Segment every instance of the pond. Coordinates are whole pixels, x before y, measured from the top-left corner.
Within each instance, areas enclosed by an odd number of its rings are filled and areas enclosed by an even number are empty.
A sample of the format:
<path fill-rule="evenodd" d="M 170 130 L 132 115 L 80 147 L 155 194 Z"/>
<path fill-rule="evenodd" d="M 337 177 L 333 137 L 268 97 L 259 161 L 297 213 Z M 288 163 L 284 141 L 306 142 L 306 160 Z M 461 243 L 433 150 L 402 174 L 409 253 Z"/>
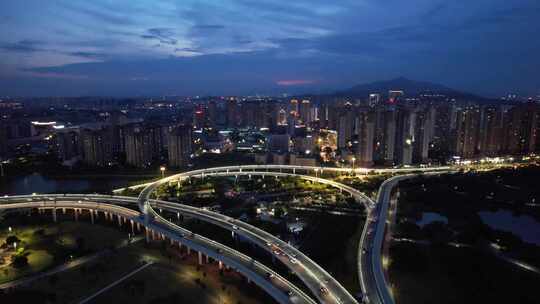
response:
<path fill-rule="evenodd" d="M 422 219 L 415 223 L 421 227 L 425 226 L 427 224 L 434 222 L 442 222 L 446 224 L 448 223 L 448 219 L 444 216 L 440 215 L 439 213 L 429 212 L 423 212 L 422 215 Z"/>
<path fill-rule="evenodd" d="M 479 215 L 485 224 L 494 229 L 510 232 L 518 236 L 525 242 L 540 245 L 540 223 L 531 216 L 525 215 L 515 216 L 511 211 L 505 210 L 500 210 L 495 212 L 479 212 Z"/>

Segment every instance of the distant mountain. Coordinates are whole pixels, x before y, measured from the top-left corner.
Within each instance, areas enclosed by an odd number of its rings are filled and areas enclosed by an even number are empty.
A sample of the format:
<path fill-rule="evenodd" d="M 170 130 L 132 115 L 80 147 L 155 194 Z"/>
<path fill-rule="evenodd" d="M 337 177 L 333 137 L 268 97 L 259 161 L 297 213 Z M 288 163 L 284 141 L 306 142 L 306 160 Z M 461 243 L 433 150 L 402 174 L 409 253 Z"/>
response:
<path fill-rule="evenodd" d="M 372 93 L 378 93 L 386 96 L 389 90 L 403 90 L 406 96 L 417 96 L 423 93 L 430 93 L 443 94 L 450 97 L 459 98 L 467 98 L 480 100 L 484 98 L 472 94 L 449 88 L 443 85 L 427 82 L 411 80 L 403 77 L 384 81 L 379 81 L 365 84 L 357 85 L 351 88 L 342 91 L 336 92 L 336 95 L 354 97 L 366 97 Z"/>

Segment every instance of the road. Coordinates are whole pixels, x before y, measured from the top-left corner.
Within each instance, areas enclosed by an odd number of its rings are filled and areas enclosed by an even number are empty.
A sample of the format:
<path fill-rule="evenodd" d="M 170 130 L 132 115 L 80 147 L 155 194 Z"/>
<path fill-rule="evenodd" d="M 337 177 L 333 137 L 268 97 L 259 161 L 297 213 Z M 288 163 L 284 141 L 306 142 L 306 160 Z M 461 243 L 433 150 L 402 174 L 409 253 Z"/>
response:
<path fill-rule="evenodd" d="M 359 202 L 363 203 L 366 208 L 373 208 L 373 202 L 361 192 L 349 186 L 330 180 L 301 174 L 270 171 L 247 171 L 245 166 L 203 169 L 187 172 L 165 178 L 159 181 L 146 185 L 139 195 L 139 205 L 142 211 L 155 207 L 175 212 L 179 212 L 204 221 L 212 223 L 229 230 L 242 236 L 261 248 L 273 255 L 301 279 L 321 303 L 358 303 L 356 299 L 336 280 L 320 266 L 293 246 L 266 232 L 253 226 L 218 213 L 184 205 L 162 201 L 150 200 L 150 196 L 156 188 L 163 184 L 193 177 L 222 176 L 237 176 L 242 175 L 273 176 L 277 177 L 294 176 L 303 179 L 330 185 L 350 194 Z M 293 170 L 301 168 L 307 172 L 313 167 L 304 167 L 292 166 Z M 275 256 L 275 245 L 285 254 Z M 251 170 L 261 169 L 256 166 Z M 150 206 L 147 202 L 151 202 Z"/>
<path fill-rule="evenodd" d="M 139 212 L 125 207 L 101 203 L 103 201 L 120 203 L 132 206 L 137 203 L 137 198 L 116 197 L 100 195 L 71 194 L 63 194 L 57 195 L 50 194 L 44 195 L 0 197 L 0 210 L 38 208 L 42 209 L 63 208 L 92 209 L 117 214 L 144 225 L 148 228 L 166 237 L 212 258 L 218 260 L 240 272 L 258 285 L 280 303 L 309 304 L 316 304 L 313 300 L 301 290 L 271 269 L 239 252 L 219 243 L 195 234 L 164 219 L 157 213 L 152 214 L 152 221 L 147 222 Z M 272 274 L 272 279 L 268 279 L 268 274 Z"/>
<path fill-rule="evenodd" d="M 359 251 L 359 272 L 362 290 L 369 296 L 373 295 L 374 299 L 380 298 L 382 303 L 388 303 L 384 293 L 386 282 L 377 267 L 377 261 L 380 261 L 380 243 L 378 237 L 382 226 L 384 236 L 384 221 L 377 221 L 377 215 L 386 214 L 388 207 L 380 203 L 381 192 L 385 184 L 380 188 L 378 205 L 358 190 L 338 182 L 318 177 L 325 172 L 367 174 L 371 172 L 380 173 L 396 173 L 438 171 L 449 169 L 445 167 L 388 169 L 344 168 L 331 168 L 296 166 L 264 165 L 253 165 L 251 166 L 228 166 L 190 171 L 167 177 L 158 181 L 130 187 L 131 189 L 144 188 L 137 199 L 124 197 L 101 195 L 59 195 L 21 196 L 0 198 L 0 202 L 5 201 L 9 202 L 25 200 L 30 203 L 40 199 L 48 200 L 56 204 L 64 200 L 76 200 L 81 206 L 92 201 L 98 201 L 121 205 L 130 205 L 136 202 L 142 215 L 137 217 L 137 221 L 173 239 L 187 243 L 212 257 L 219 259 L 229 259 L 231 263 L 242 269 L 248 277 L 250 276 L 275 297 L 279 297 L 274 287 L 261 280 L 261 274 L 246 266 L 244 258 L 242 254 L 211 240 L 197 236 L 186 239 L 184 233 L 190 233 L 166 220 L 153 210 L 154 207 L 185 214 L 222 227 L 244 237 L 273 255 L 299 277 L 321 303 L 358 303 L 356 299 L 338 282 L 321 267 L 300 251 L 272 235 L 251 225 L 217 213 L 185 205 L 149 199 L 151 194 L 159 185 L 184 180 L 191 177 L 252 175 L 267 176 L 293 176 L 312 181 L 330 185 L 348 193 L 365 206 L 368 217 L 362 235 L 360 247 L 367 252 Z M 279 278 L 279 282 L 287 286 L 287 292 L 292 291 L 295 296 L 307 303 L 313 301 L 290 283 Z M 218 248 L 231 256 L 215 254 Z M 256 271 L 268 271 L 273 274 L 273 270 L 260 268 Z M 257 262 L 248 257 L 250 266 Z M 115 194 L 120 192 L 124 189 L 116 189 Z M 216 251 L 212 251 L 211 245 L 215 246 Z M 280 303 L 288 302 L 281 298 Z M 370 257 L 369 263 L 364 259 Z M 377 237 L 373 237 L 374 230 Z"/>
<path fill-rule="evenodd" d="M 97 292 L 86 298 L 80 301 L 79 304 L 84 304 L 89 302 L 101 294 L 105 292 L 119 284 L 139 272 L 152 265 L 155 262 L 146 262 L 145 264 L 141 266 L 120 278 Z"/>
<path fill-rule="evenodd" d="M 275 255 L 273 246 L 277 246 L 285 253 L 275 257 L 280 261 L 301 279 L 321 303 L 358 303 L 356 299 L 336 280 L 321 267 L 297 249 L 274 236 L 262 230 L 243 222 L 234 220 L 221 214 L 179 204 L 153 200 L 149 198 L 158 186 L 171 182 L 178 182 L 193 177 L 203 178 L 209 176 L 268 176 L 281 177 L 292 176 L 315 182 L 326 184 L 337 188 L 350 194 L 358 202 L 363 203 L 370 218 L 371 209 L 375 208 L 375 202 L 361 192 L 351 187 L 332 180 L 319 177 L 326 171 L 341 173 L 348 173 L 367 174 L 371 172 L 385 173 L 437 171 L 449 169 L 446 167 L 389 169 L 372 169 L 358 168 L 354 170 L 347 168 L 328 168 L 301 166 L 262 165 L 250 165 L 248 166 L 233 166 L 209 168 L 185 172 L 167 177 L 155 182 L 129 187 L 133 189 L 144 187 L 139 196 L 139 207 L 142 212 L 146 212 L 154 207 L 176 211 L 219 226 L 239 234 L 270 253 Z M 370 285 L 379 286 L 375 283 L 370 284 L 363 281 L 375 281 L 375 274 L 372 270 L 364 271 L 360 269 L 365 265 L 370 265 L 374 262 L 368 264 L 359 262 L 359 271 L 361 284 L 364 291 Z M 366 238 L 364 234 L 369 226 L 365 225 L 361 246 L 367 241 L 371 241 L 371 238 Z M 321 293 L 322 288 L 326 289 L 328 293 Z M 124 189 L 116 189 L 116 194 Z M 316 176 L 305 175 L 311 173 Z"/>

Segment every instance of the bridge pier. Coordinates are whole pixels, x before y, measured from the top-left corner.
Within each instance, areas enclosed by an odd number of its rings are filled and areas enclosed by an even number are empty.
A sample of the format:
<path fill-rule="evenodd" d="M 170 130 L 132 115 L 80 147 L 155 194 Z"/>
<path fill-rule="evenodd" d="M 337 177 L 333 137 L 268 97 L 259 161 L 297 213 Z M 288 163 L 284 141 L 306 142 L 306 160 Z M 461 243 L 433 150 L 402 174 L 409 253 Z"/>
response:
<path fill-rule="evenodd" d="M 191 253 L 191 248 L 190 247 L 186 245 L 187 251 L 187 255 L 190 255 Z"/>
<path fill-rule="evenodd" d="M 145 233 L 146 239 L 146 243 L 150 243 L 150 234 L 149 229 L 145 227 Z"/>
<path fill-rule="evenodd" d="M 223 263 L 220 259 L 218 262 L 218 264 L 219 270 L 223 270 Z"/>
<path fill-rule="evenodd" d="M 94 224 L 94 211 L 89 209 L 90 216 L 91 220 L 91 223 Z"/>
<path fill-rule="evenodd" d="M 53 208 L 52 210 L 53 222 L 55 222 L 56 224 L 57 220 L 56 208 Z"/>
<path fill-rule="evenodd" d="M 135 224 L 134 226 L 134 221 L 132 220 L 130 220 L 131 227 L 131 231 L 134 236 L 135 233 L 135 229 L 134 228 Z"/>
<path fill-rule="evenodd" d="M 74 210 L 74 217 L 76 222 L 78 222 L 78 209 L 76 208 L 72 209 Z"/>
<path fill-rule="evenodd" d="M 202 254 L 199 250 L 198 255 L 198 264 L 201 265 L 203 264 L 202 259 Z"/>

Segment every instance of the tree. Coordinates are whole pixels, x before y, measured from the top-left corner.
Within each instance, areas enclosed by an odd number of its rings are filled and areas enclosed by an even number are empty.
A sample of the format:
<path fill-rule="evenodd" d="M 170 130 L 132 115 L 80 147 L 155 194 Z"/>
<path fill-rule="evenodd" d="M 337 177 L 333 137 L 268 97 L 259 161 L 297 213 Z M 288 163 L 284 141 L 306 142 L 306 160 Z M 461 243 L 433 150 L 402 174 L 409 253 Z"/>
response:
<path fill-rule="evenodd" d="M 12 265 L 16 268 L 22 268 L 28 265 L 28 259 L 25 255 L 19 254 L 12 256 Z"/>
<path fill-rule="evenodd" d="M 11 245 L 16 242 L 19 243 L 20 243 L 20 241 L 15 235 L 11 235 L 6 238 L 6 243 L 9 245 Z"/>

